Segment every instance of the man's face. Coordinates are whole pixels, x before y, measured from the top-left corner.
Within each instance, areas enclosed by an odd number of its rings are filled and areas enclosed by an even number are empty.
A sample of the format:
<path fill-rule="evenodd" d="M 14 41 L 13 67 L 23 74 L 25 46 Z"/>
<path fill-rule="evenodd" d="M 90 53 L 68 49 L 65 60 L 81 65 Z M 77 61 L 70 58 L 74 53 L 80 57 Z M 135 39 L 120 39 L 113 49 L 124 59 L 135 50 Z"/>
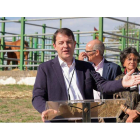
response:
<path fill-rule="evenodd" d="M 96 50 L 93 49 L 93 46 L 92 48 L 89 44 L 87 47 L 86 45 L 86 52 L 88 59 L 89 62 L 93 62 L 93 64 L 96 56 Z"/>
<path fill-rule="evenodd" d="M 76 43 L 72 38 L 72 36 L 68 36 L 60 33 L 58 33 L 56 37 L 56 41 L 54 45 L 53 43 L 53 45 L 55 49 L 58 53 L 58 55 L 62 60 L 66 62 L 68 61 L 72 61 L 73 56 Z"/>

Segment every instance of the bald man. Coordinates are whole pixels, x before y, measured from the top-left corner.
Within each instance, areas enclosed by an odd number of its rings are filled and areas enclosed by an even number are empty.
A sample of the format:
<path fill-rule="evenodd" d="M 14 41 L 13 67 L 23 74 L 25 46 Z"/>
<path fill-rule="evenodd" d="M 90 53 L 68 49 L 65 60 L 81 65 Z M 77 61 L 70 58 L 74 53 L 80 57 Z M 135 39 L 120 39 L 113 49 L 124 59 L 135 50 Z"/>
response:
<path fill-rule="evenodd" d="M 114 63 L 108 61 L 103 57 L 105 48 L 104 44 L 100 41 L 101 40 L 96 39 L 94 40 L 93 40 L 87 43 L 85 52 L 81 52 L 79 56 L 79 60 L 84 60 L 84 58 L 87 58 L 89 62 L 91 62 L 96 72 L 101 73 L 99 74 L 107 80 L 114 80 L 118 75 L 122 74 L 121 67 L 118 65 Z M 95 90 L 93 90 L 93 93 L 94 99 L 99 99 L 101 98 L 101 94 Z M 106 99 L 113 99 L 113 95 L 103 95 L 103 98 Z M 110 119 L 108 120 L 105 121 L 107 122 L 112 122 L 112 120 Z"/>

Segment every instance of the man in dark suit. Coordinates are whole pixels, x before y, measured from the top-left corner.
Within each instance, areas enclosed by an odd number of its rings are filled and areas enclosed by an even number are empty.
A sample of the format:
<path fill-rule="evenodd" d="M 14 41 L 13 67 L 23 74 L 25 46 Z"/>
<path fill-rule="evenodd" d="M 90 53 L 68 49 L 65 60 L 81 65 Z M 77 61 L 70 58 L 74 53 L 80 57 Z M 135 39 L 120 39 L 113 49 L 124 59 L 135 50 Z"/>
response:
<path fill-rule="evenodd" d="M 38 68 L 38 70 L 34 86 L 33 93 L 32 103 L 34 107 L 37 111 L 41 113 L 42 120 L 45 121 L 45 117 L 48 113 L 45 109 L 46 101 L 56 101 L 69 100 L 74 100 L 93 99 L 93 89 L 100 91 L 102 87 L 103 93 L 104 94 L 111 94 L 115 92 L 117 92 L 121 90 L 125 90 L 125 87 L 129 87 L 136 84 L 140 83 L 140 76 L 131 76 L 132 72 L 133 74 L 133 69 L 131 72 L 124 76 L 124 78 L 117 81 L 107 81 L 96 72 L 95 71 L 91 64 L 81 61 L 74 59 L 73 55 L 76 43 L 74 37 L 73 33 L 70 29 L 66 28 L 62 28 L 57 30 L 54 34 L 53 41 L 53 45 L 55 49 L 58 53 L 58 55 L 55 59 L 42 63 Z"/>
<path fill-rule="evenodd" d="M 84 60 L 84 58 L 87 58 L 89 62 L 91 62 L 96 72 L 100 73 L 101 76 L 107 80 L 114 80 L 118 75 L 122 74 L 121 67 L 118 65 L 109 61 L 108 61 L 103 57 L 105 48 L 104 44 L 99 40 L 97 39 L 95 39 L 87 43 L 85 52 L 81 52 L 79 55 L 79 60 Z M 101 97 L 100 92 L 99 92 L 95 90 L 93 90 L 93 93 L 94 99 L 100 99 Z M 103 98 L 106 99 L 113 99 L 113 93 L 112 95 L 104 94 L 103 93 Z M 112 119 L 104 119 L 105 122 L 116 122 L 116 119 L 110 118 Z"/>
<path fill-rule="evenodd" d="M 81 52 L 79 55 L 79 60 L 84 60 L 84 58 L 87 58 L 89 62 L 91 62 L 96 72 L 100 73 L 101 76 L 107 80 L 114 80 L 118 75 L 122 74 L 121 67 L 118 65 L 109 61 L 108 61 L 103 57 L 105 48 L 104 44 L 99 40 L 97 39 L 95 39 L 87 43 L 86 47 L 86 51 L 85 52 Z M 113 99 L 113 95 L 109 95 L 105 94 L 103 96 L 104 99 Z M 95 95 L 94 99 L 98 99 L 100 98 L 100 94 L 98 92 L 94 91 L 95 92 L 94 95 Z"/>

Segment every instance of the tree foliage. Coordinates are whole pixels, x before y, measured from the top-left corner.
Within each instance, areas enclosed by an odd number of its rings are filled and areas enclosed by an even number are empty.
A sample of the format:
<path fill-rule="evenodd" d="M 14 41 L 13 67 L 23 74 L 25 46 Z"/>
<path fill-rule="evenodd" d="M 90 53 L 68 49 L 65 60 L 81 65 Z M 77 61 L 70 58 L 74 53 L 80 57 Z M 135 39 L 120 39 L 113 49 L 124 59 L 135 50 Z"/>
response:
<path fill-rule="evenodd" d="M 139 33 L 138 29 L 139 29 L 136 25 L 132 24 L 128 24 L 128 27 L 127 27 L 127 23 L 123 23 L 125 24 L 122 24 L 114 28 L 115 30 L 119 30 L 121 31 L 116 31 L 115 34 L 119 34 L 122 35 L 121 32 L 122 34 L 122 29 L 125 28 L 125 34 L 127 37 L 127 33 L 128 33 L 128 36 L 133 37 L 138 37 L 138 33 Z M 117 40 L 113 38 L 115 38 L 119 39 L 119 37 L 112 35 L 111 35 L 109 40 L 107 41 L 113 42 Z M 127 32 L 127 28 L 128 30 L 128 32 Z M 135 42 L 134 40 L 133 42 Z"/>
<path fill-rule="evenodd" d="M 122 30 L 124 27 L 127 32 L 127 23 L 125 23 L 123 24 L 116 27 L 115 26 L 115 30 Z M 135 29 L 133 30 L 139 29 L 135 26 L 137 25 L 132 24 L 128 24 L 128 30 L 130 30 Z"/>

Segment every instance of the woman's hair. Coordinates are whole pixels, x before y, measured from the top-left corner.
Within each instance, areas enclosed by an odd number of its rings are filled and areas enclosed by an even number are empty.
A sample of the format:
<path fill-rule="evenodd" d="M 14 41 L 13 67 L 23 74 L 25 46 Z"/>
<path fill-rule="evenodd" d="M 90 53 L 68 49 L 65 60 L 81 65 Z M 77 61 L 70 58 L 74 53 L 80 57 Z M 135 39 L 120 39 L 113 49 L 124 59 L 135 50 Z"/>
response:
<path fill-rule="evenodd" d="M 125 60 L 131 52 L 132 53 L 136 56 L 137 56 L 137 63 L 139 63 L 140 62 L 140 58 L 139 54 L 135 48 L 133 47 L 129 47 L 125 49 L 120 53 L 120 60 L 121 64 L 123 67 L 124 69 L 124 67 L 123 65 Z"/>

